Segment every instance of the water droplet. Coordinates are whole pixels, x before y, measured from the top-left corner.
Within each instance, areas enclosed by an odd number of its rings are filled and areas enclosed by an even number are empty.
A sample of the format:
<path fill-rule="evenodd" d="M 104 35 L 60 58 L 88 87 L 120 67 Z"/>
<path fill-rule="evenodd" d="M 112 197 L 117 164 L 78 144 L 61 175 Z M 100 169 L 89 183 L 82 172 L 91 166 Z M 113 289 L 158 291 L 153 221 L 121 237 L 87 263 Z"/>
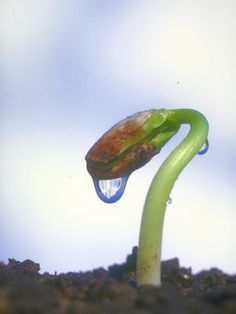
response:
<path fill-rule="evenodd" d="M 106 180 L 100 180 L 94 179 L 94 184 L 96 192 L 99 198 L 103 201 L 107 203 L 113 203 L 119 200 L 122 196 L 124 192 L 128 178 L 128 176 L 124 176 L 124 177 Z"/>
<path fill-rule="evenodd" d="M 203 155 L 204 154 L 208 151 L 209 147 L 209 143 L 207 138 L 205 142 L 203 145 L 200 150 L 199 150 L 197 154 L 199 155 Z"/>
<path fill-rule="evenodd" d="M 172 199 L 173 198 L 169 197 L 168 196 L 167 205 L 170 205 L 172 203 Z"/>

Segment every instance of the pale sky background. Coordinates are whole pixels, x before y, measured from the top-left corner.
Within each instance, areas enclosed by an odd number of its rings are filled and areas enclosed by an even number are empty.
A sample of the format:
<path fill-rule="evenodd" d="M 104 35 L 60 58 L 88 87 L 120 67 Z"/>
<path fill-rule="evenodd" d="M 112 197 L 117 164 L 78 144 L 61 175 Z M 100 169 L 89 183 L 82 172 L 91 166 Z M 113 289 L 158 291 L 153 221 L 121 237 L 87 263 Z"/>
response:
<path fill-rule="evenodd" d="M 167 155 L 187 133 L 187 127 L 183 127 L 178 135 L 147 165 L 130 176 L 125 193 L 120 201 L 112 205 L 103 203 L 96 195 L 91 178 L 87 172 L 84 157 L 91 145 L 111 126 L 128 115 L 151 108 L 192 108 L 200 111 L 209 119 L 210 129 L 209 140 L 210 148 L 207 154 L 195 157 L 178 179 L 171 194 L 172 202 L 167 209 L 165 220 L 162 253 L 163 260 L 179 256 L 181 265 L 192 268 L 194 272 L 216 266 L 229 273 L 236 273 L 236 143 L 235 139 L 236 111 L 236 1 L 224 0 L 143 1 L 139 0 L 102 1 L 94 0 L 0 0 L 0 171 L 0 260 L 7 262 L 9 257 L 22 261 L 29 258 L 41 264 L 41 271 L 60 272 L 85 270 L 124 262 L 126 256 L 138 242 L 141 215 L 146 193 L 156 171 Z"/>

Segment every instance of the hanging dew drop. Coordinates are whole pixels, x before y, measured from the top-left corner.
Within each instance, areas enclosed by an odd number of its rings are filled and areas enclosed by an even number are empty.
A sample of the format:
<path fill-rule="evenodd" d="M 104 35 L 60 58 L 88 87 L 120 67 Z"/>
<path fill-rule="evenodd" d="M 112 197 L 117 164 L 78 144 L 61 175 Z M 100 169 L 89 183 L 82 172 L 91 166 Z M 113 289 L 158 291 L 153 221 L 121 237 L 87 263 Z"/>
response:
<path fill-rule="evenodd" d="M 197 154 L 199 155 L 203 155 L 204 154 L 208 151 L 209 147 L 209 143 L 207 138 L 205 142 L 203 145 L 200 150 L 199 150 Z"/>
<path fill-rule="evenodd" d="M 124 176 L 124 177 L 106 180 L 100 180 L 94 179 L 94 184 L 96 192 L 99 198 L 103 201 L 107 203 L 113 203 L 119 200 L 122 196 L 124 192 L 128 178 L 128 176 Z"/>

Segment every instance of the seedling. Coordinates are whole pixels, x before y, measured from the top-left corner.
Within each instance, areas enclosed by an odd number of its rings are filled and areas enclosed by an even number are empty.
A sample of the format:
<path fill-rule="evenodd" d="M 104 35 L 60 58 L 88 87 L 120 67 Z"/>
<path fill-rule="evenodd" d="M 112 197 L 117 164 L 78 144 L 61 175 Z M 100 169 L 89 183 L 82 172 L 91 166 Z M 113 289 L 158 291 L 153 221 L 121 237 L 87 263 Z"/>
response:
<path fill-rule="evenodd" d="M 164 218 L 165 211 L 171 190 L 176 180 L 183 169 L 196 154 L 204 154 L 208 149 L 208 143 L 207 139 L 208 131 L 208 123 L 205 117 L 197 111 L 189 109 L 184 109 L 168 110 L 162 109 L 160 110 L 150 110 L 137 113 L 123 120 L 114 126 L 103 135 L 91 148 L 86 155 L 87 167 L 88 171 L 93 179 L 96 191 L 99 197 L 105 202 L 112 203 L 120 199 L 123 194 L 129 176 L 132 172 L 146 164 L 155 154 L 159 153 L 161 149 L 178 131 L 182 124 L 190 124 L 190 129 L 187 135 L 184 139 L 173 151 L 163 163 L 155 175 L 151 184 L 145 201 L 140 230 L 138 255 L 137 262 L 137 286 L 149 285 L 161 286 L 161 247 Z"/>

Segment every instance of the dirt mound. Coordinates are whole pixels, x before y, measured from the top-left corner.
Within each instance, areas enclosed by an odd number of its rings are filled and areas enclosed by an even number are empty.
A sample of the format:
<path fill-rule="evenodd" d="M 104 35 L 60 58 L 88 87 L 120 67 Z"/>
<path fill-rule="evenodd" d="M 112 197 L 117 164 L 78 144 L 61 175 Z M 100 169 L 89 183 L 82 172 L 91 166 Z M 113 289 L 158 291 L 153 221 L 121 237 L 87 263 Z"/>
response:
<path fill-rule="evenodd" d="M 154 313 L 163 314 L 167 313 L 174 314 L 180 313 L 223 314 L 236 314 L 236 275 L 231 276 L 215 268 L 193 275 L 190 268 L 181 267 L 177 258 L 162 263 L 162 288 L 151 287 L 137 288 L 135 280 L 135 272 L 137 248 L 133 248 L 132 254 L 128 256 L 126 262 L 121 265 L 113 265 L 106 270 L 101 268 L 86 272 L 59 274 L 39 273 L 40 265 L 28 260 L 22 263 L 10 258 L 8 264 L 0 263 L 0 314 L 66 314 L 95 314 L 99 313 L 106 314 L 125 314 L 141 314 Z"/>

